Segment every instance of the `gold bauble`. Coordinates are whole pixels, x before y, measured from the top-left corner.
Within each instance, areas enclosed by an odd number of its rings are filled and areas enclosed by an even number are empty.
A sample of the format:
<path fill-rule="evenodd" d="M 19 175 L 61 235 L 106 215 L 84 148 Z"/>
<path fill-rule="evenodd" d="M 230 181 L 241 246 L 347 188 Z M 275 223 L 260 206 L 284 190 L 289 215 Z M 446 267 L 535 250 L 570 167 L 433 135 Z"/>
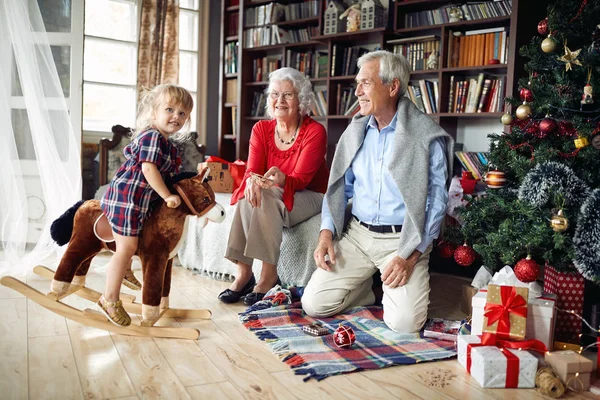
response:
<path fill-rule="evenodd" d="M 557 44 L 555 40 L 549 35 L 547 38 L 542 41 L 541 46 L 542 50 L 546 53 L 551 53 L 555 51 L 557 46 Z"/>
<path fill-rule="evenodd" d="M 513 119 L 511 114 L 509 113 L 505 113 L 501 118 L 501 123 L 505 125 L 509 125 L 512 123 Z"/>
<path fill-rule="evenodd" d="M 493 170 L 488 172 L 485 176 L 484 180 L 488 188 L 493 189 L 498 189 L 504 186 L 506 182 L 505 173 L 501 171 Z"/>
<path fill-rule="evenodd" d="M 516 113 L 517 118 L 521 120 L 525 120 L 525 119 L 529 118 L 532 113 L 531 107 L 525 102 L 517 108 Z"/>
<path fill-rule="evenodd" d="M 569 226 L 569 222 L 567 218 L 563 215 L 563 213 L 562 209 L 555 214 L 553 214 L 550 223 L 551 228 L 556 232 L 562 232 L 568 229 Z"/>

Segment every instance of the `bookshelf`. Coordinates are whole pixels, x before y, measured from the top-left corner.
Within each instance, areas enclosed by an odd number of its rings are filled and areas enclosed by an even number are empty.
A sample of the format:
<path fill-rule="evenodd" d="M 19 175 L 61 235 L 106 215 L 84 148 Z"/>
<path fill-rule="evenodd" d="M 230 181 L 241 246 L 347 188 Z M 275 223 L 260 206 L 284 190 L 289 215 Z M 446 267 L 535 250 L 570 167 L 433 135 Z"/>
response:
<path fill-rule="evenodd" d="M 437 97 L 429 115 L 455 138 L 462 125 L 484 121 L 499 122 L 503 109 L 502 95 L 497 96 L 495 107 L 487 107 L 485 102 L 478 113 L 479 97 L 474 112 L 455 112 L 449 90 L 459 81 L 477 81 L 483 72 L 482 89 L 487 80 L 501 80 L 503 92 L 507 97 L 516 92 L 517 79 L 525 72 L 517 49 L 537 34 L 537 23 L 545 17 L 545 4 L 521 0 L 512 0 L 512 12 L 508 15 L 500 15 L 507 9 L 497 1 L 458 4 L 451 0 L 382 1 L 387 10 L 385 26 L 354 32 L 323 34 L 328 1 L 272 1 L 226 0 L 222 6 L 222 19 L 221 40 L 223 58 L 228 43 L 238 42 L 236 54 L 237 68 L 235 73 L 225 72 L 226 60 L 222 60 L 219 148 L 220 157 L 233 161 L 238 158 L 246 161 L 252 126 L 264 117 L 261 108 L 260 97 L 267 84 L 269 71 L 280 66 L 289 66 L 306 71 L 321 102 L 313 117 L 324 125 L 328 133 L 328 160 L 332 159 L 339 138 L 352 117 L 354 74 L 352 64 L 362 52 L 379 48 L 393 51 L 396 44 L 426 43 L 421 46 L 425 54 L 432 49 L 440 51 L 436 66 L 428 67 L 425 59 L 411 75 L 410 85 L 420 86 L 422 80 L 429 93 L 437 92 Z M 454 36 L 455 32 L 463 33 L 483 30 L 479 37 L 464 45 L 465 49 L 489 46 L 469 62 L 452 62 L 452 45 L 461 41 L 460 37 Z M 489 65 L 486 58 L 501 54 L 497 48 L 501 42 L 494 42 L 494 32 L 485 32 L 491 28 L 506 33 L 503 62 Z M 463 7 L 463 17 L 470 13 L 469 19 L 449 23 L 446 7 Z M 284 7 L 306 8 L 304 15 L 273 17 L 278 12 L 286 13 Z M 231 31 L 232 13 L 237 15 L 237 31 Z M 235 87 L 235 102 L 226 96 Z M 491 93 L 493 83 L 489 82 L 488 92 Z M 503 128 L 498 122 L 498 131 Z"/>

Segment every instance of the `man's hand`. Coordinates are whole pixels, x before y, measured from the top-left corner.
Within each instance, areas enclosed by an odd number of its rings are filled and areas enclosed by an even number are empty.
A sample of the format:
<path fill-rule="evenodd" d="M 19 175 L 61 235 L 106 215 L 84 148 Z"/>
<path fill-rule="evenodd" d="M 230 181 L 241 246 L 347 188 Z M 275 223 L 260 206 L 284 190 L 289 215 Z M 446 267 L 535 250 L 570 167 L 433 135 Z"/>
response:
<path fill-rule="evenodd" d="M 331 271 L 330 265 L 335 263 L 335 253 L 333 245 L 333 233 L 327 229 L 323 229 L 320 233 L 319 237 L 319 241 L 317 246 L 314 252 L 314 257 L 317 267 L 321 268 L 327 271 Z M 329 261 L 326 260 L 325 256 L 329 256 Z"/>
<path fill-rule="evenodd" d="M 383 284 L 393 289 L 399 286 L 404 286 L 408 281 L 421 254 L 419 251 L 415 250 L 407 260 L 398 256 L 393 258 L 384 269 L 381 277 Z"/>

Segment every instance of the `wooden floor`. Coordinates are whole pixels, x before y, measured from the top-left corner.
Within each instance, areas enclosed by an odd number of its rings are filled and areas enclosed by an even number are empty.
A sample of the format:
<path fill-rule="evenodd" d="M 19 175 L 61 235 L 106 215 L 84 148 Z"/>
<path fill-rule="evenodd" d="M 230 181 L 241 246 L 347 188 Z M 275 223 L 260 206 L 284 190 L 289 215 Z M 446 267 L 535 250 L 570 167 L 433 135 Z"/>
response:
<path fill-rule="evenodd" d="M 174 268 L 171 306 L 182 308 L 210 308 L 213 312 L 212 320 L 185 320 L 163 319 L 160 324 L 195 327 L 202 331 L 198 341 L 129 337 L 83 326 L 58 316 L 0 285 L 0 399 L 237 399 L 437 399 L 544 399 L 535 390 L 500 389 L 483 390 L 454 359 L 411 366 L 401 366 L 331 377 L 319 382 L 313 380 L 305 382 L 269 351 L 268 347 L 240 324 L 237 313 L 243 310 L 243 304 L 228 306 L 217 301 L 217 296 L 228 284 L 195 275 L 182 268 Z M 432 277 L 432 316 L 459 317 L 460 279 L 437 275 Z M 99 290 L 103 288 L 103 268 L 107 257 L 98 257 L 88 276 L 88 286 Z M 33 275 L 27 278 L 28 284 L 43 292 L 48 292 L 49 281 Z M 79 308 L 92 308 L 92 303 L 71 295 L 65 302 Z M 579 395 L 570 394 L 567 398 L 595 398 L 590 392 Z M 137 293 L 124 288 L 124 292 Z"/>

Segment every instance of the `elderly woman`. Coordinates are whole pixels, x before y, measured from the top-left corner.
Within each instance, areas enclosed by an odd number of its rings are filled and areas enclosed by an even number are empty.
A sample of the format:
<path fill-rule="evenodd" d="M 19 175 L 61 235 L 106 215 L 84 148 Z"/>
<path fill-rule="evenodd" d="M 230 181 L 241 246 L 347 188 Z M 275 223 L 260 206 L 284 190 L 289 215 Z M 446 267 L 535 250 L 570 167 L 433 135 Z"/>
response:
<path fill-rule="evenodd" d="M 282 238 L 283 227 L 292 227 L 320 213 L 323 197 L 327 187 L 329 173 L 325 159 L 327 144 L 326 129 L 308 115 L 315 98 L 310 81 L 300 72 L 292 68 L 282 68 L 270 73 L 266 109 L 271 119 L 260 121 L 253 126 L 245 179 L 232 196 L 232 204 L 237 204 L 232 224 L 225 257 L 238 265 L 236 278 L 229 288 L 219 294 L 219 299 L 226 303 L 235 303 L 243 297 L 245 305 L 251 305 L 260 300 L 278 282 L 277 266 Z M 263 261 L 260 279 L 256 282 L 251 268 L 254 258 Z"/>

